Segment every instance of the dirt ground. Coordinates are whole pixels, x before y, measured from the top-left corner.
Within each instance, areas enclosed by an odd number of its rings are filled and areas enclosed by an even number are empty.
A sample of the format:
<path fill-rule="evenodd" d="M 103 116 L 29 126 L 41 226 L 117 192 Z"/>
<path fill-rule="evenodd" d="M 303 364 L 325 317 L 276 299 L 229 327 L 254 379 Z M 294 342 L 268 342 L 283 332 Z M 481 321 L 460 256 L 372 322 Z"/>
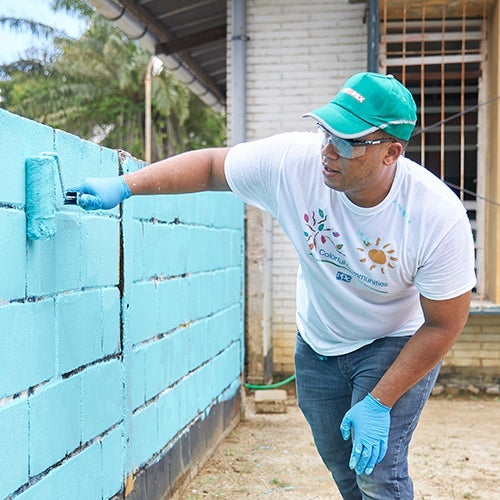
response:
<path fill-rule="evenodd" d="M 181 500 L 193 500 L 209 498 L 240 499 L 323 499 L 336 500 L 341 498 L 329 474 L 318 456 L 308 427 L 292 394 L 287 401 L 287 414 L 256 414 L 252 397 L 246 397 L 245 418 L 222 443 L 195 478 L 181 493 Z M 410 455 L 410 468 L 415 490 L 415 500 L 480 499 L 491 500 L 500 499 L 500 437 L 500 397 L 449 397 L 430 398 L 413 439 Z"/>

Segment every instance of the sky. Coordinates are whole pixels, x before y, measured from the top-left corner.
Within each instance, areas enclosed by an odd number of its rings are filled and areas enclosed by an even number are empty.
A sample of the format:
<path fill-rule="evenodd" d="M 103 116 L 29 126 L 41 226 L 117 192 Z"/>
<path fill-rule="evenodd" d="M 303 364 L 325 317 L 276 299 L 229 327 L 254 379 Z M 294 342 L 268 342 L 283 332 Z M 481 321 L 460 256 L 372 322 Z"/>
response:
<path fill-rule="evenodd" d="M 0 0 L 0 17 L 17 17 L 35 20 L 52 26 L 65 31 L 69 36 L 78 37 L 84 29 L 83 23 L 74 17 L 62 13 L 54 14 L 50 7 L 50 0 Z M 39 46 L 47 43 L 44 39 L 40 39 L 28 34 L 22 34 L 16 31 L 13 31 L 6 27 L 0 25 L 0 64 L 5 64 L 16 60 L 22 57 L 27 49 L 34 46 Z"/>

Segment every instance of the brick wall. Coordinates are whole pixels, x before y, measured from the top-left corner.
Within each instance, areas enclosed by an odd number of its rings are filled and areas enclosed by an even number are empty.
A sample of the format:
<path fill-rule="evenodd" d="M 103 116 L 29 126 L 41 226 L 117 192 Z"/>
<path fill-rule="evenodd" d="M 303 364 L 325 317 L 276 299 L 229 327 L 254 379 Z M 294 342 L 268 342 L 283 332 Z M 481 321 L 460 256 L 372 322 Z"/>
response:
<path fill-rule="evenodd" d="M 249 0 L 247 4 L 248 40 L 247 49 L 247 131 L 249 139 L 256 139 L 280 132 L 298 130 L 315 130 L 313 120 L 301 118 L 303 114 L 328 102 L 348 77 L 355 73 L 366 69 L 366 26 L 363 22 L 365 3 L 352 4 L 345 0 L 305 2 L 282 0 L 268 2 L 264 0 Z M 293 373 L 293 349 L 296 331 L 295 320 L 295 284 L 298 262 L 291 245 L 275 221 L 273 229 L 272 244 L 264 243 L 261 231 L 247 235 L 247 245 L 251 253 L 269 255 L 272 263 L 272 279 L 269 299 L 249 290 L 248 299 L 261 301 L 261 309 L 265 309 L 267 300 L 271 302 L 272 360 L 274 373 Z M 257 329 L 266 327 L 256 315 Z M 260 252 L 251 248 L 266 245 L 266 249 Z M 263 287 L 261 283 L 254 277 L 255 287 Z M 259 308 L 249 305 L 248 311 Z M 260 344 L 258 354 L 263 352 Z"/>
<path fill-rule="evenodd" d="M 126 486 L 128 498 L 158 498 L 185 476 L 238 418 L 240 377 L 243 364 L 243 205 L 230 193 L 164 197 L 137 197 L 110 211 L 88 212 L 62 204 L 63 190 L 57 180 L 56 235 L 49 240 L 27 241 L 26 236 L 25 197 L 25 158 L 50 150 L 59 154 L 61 179 L 66 189 L 86 176 L 110 176 L 142 166 L 135 160 L 120 161 L 118 153 L 0 110 L 2 177 L 0 185 L 0 343 L 0 469 L 4 471 L 0 485 L 0 498 L 33 499 L 81 498 L 96 499 L 124 496 Z"/>

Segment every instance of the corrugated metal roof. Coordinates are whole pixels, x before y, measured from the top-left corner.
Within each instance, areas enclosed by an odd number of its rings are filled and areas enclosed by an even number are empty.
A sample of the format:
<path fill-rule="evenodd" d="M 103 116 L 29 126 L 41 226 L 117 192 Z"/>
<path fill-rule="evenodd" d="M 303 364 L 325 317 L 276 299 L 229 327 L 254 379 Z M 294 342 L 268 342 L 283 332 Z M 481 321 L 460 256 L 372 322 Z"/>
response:
<path fill-rule="evenodd" d="M 115 23 L 129 36 L 137 40 L 149 52 L 156 55 L 185 83 L 205 102 L 216 109 L 225 107 L 226 93 L 226 41 L 227 23 L 226 0 L 88 0 L 101 14 Z"/>

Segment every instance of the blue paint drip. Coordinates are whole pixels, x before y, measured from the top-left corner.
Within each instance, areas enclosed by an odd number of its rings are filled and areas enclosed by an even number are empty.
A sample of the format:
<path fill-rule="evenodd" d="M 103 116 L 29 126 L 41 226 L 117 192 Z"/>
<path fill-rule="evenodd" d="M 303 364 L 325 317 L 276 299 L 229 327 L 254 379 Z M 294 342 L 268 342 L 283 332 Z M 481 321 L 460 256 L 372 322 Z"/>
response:
<path fill-rule="evenodd" d="M 30 240 L 43 240 L 48 239 L 54 236 L 56 231 L 55 209 L 56 203 L 56 183 L 57 155 L 53 153 L 43 153 L 37 156 L 27 158 L 25 162 L 25 182 L 26 198 L 27 238 Z"/>

